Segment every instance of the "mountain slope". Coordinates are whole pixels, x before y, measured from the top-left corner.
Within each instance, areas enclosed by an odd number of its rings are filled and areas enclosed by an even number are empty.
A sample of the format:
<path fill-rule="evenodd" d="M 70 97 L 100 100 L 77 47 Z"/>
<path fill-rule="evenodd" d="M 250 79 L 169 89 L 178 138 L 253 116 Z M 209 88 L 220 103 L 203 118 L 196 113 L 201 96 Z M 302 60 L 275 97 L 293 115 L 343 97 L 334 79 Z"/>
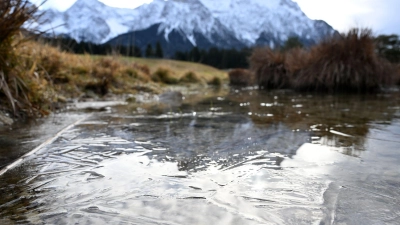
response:
<path fill-rule="evenodd" d="M 315 21 L 308 18 L 301 10 L 297 4 L 290 0 L 226 0 L 222 1 L 208 0 L 155 0 L 149 4 L 145 4 L 135 9 L 120 9 L 107 6 L 97 0 L 78 0 L 71 8 L 64 12 L 58 12 L 54 10 L 48 10 L 44 17 L 53 23 L 42 27 L 46 29 L 62 24 L 66 26 L 57 27 L 52 31 L 56 34 L 69 36 L 79 41 L 88 41 L 96 43 L 106 43 L 128 45 L 135 44 L 142 48 L 149 44 L 155 44 L 158 40 L 170 55 L 177 50 L 187 50 L 195 46 L 202 48 L 218 47 L 223 48 L 239 48 L 257 45 L 268 45 L 272 47 L 280 45 L 291 36 L 298 36 L 305 44 L 311 44 L 317 42 L 327 35 L 335 32 L 329 25 L 322 21 Z"/>
<path fill-rule="evenodd" d="M 103 43 L 114 37 L 127 32 L 131 30 L 130 21 L 134 20 L 134 10 L 130 9 L 122 9 L 110 7 L 96 0 L 78 0 L 66 12 L 61 12 L 51 9 L 46 11 L 42 18 L 45 22 L 41 25 L 41 29 L 57 35 L 66 35 L 78 41 L 86 41 L 96 43 Z"/>
<path fill-rule="evenodd" d="M 231 48 L 232 46 L 245 47 L 234 35 L 232 31 L 228 29 L 217 19 L 210 12 L 199 0 L 189 0 L 185 1 L 171 0 L 167 1 L 161 0 L 155 0 L 150 4 L 146 4 L 139 7 L 135 10 L 135 18 L 131 23 L 133 32 L 128 33 L 110 41 L 109 43 L 127 45 L 131 44 L 129 40 L 133 40 L 137 45 L 141 46 L 148 43 L 155 44 L 155 42 L 160 41 L 164 49 L 168 49 L 172 46 L 178 50 L 186 50 L 195 46 L 202 48 L 209 48 L 213 46 L 224 48 Z M 167 52 L 175 53 L 174 48 Z"/>
<path fill-rule="evenodd" d="M 290 0 L 237 0 L 227 0 L 223 1 L 207 0 L 201 0 L 204 5 L 211 10 L 214 16 L 219 19 L 222 23 L 228 27 L 232 27 L 236 37 L 240 40 L 249 45 L 253 45 L 255 43 L 260 44 L 279 45 L 292 36 L 297 36 L 306 42 L 311 43 L 318 41 L 325 36 L 333 32 L 333 30 L 327 23 L 322 24 L 318 21 L 311 20 L 303 13 L 297 3 Z"/>

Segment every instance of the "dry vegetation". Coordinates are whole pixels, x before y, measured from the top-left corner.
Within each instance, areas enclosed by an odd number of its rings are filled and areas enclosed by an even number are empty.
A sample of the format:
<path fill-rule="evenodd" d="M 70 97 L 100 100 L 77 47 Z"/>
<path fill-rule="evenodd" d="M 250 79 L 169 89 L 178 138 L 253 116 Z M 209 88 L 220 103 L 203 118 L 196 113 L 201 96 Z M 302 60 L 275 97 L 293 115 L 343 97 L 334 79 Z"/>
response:
<path fill-rule="evenodd" d="M 197 63 L 190 62 L 186 62 L 174 60 L 164 60 L 154 59 L 138 58 L 130 57 L 128 58 L 124 58 L 125 61 L 130 62 L 134 61 L 139 64 L 147 66 L 150 70 L 150 74 L 154 74 L 159 68 L 163 68 L 170 71 L 170 75 L 175 78 L 179 80 L 184 77 L 190 72 L 194 73 L 200 81 L 195 81 L 201 83 L 212 83 L 213 80 L 227 81 L 228 79 L 227 73 L 210 66 L 205 65 Z"/>
<path fill-rule="evenodd" d="M 36 7 L 31 6 L 27 0 L 9 0 L 0 2 L 0 98 L 6 99 L 6 104 L 15 112 L 19 109 L 24 108 L 30 113 L 36 109 L 35 103 L 35 99 L 31 100 L 28 90 L 33 89 L 45 95 L 43 88 L 43 85 L 46 85 L 44 80 L 40 81 L 34 77 L 35 75 L 31 65 L 21 65 L 24 64 L 33 64 L 28 62 L 30 60 L 19 56 L 18 52 L 14 49 L 18 48 L 23 43 L 24 39 L 18 37 L 21 31 L 20 29 L 23 24 L 32 18 L 37 11 Z M 32 81 L 30 82 L 25 82 L 26 78 Z"/>
<path fill-rule="evenodd" d="M 395 69 L 395 83 L 398 85 L 400 85 L 400 64 L 398 64 Z"/>
<path fill-rule="evenodd" d="M 254 84 L 254 77 L 253 73 L 249 70 L 245 69 L 234 69 L 230 71 L 229 70 L 228 76 L 229 74 L 230 85 L 248 86 Z"/>
<path fill-rule="evenodd" d="M 201 81 L 201 80 L 198 75 L 194 72 L 193 71 L 189 71 L 183 75 L 180 79 L 180 82 L 183 83 L 200 83 Z"/>
<path fill-rule="evenodd" d="M 393 84 L 395 79 L 395 67 L 387 61 L 377 56 L 374 40 L 371 31 L 367 29 L 352 29 L 346 34 L 329 38 L 308 50 L 297 48 L 292 49 L 284 52 L 272 50 L 268 48 L 260 49 L 255 50 L 250 59 L 252 69 L 256 75 L 257 84 L 266 88 L 292 88 L 297 90 L 312 91 L 335 92 L 357 92 L 361 93 L 375 91 L 384 86 Z"/>
<path fill-rule="evenodd" d="M 164 85 L 208 83 L 215 85 L 215 83 L 221 84 L 221 79 L 226 79 L 226 74 L 216 69 L 196 64 L 180 62 L 174 62 L 175 65 L 180 67 L 180 71 L 175 69 L 162 60 L 158 60 L 157 64 L 141 64 L 146 60 L 134 60 L 125 58 L 118 56 L 107 56 L 103 57 L 87 55 L 79 55 L 63 52 L 56 48 L 36 42 L 30 41 L 23 43 L 13 50 L 18 57 L 18 66 L 19 70 L 14 72 L 20 75 L 21 86 L 19 90 L 27 97 L 25 104 L 21 104 L 16 110 L 22 110 L 31 109 L 32 113 L 47 114 L 52 108 L 52 103 L 70 98 L 77 98 L 88 97 L 95 98 L 104 96 L 110 93 L 116 94 L 135 93 L 142 91 L 155 93 L 159 93 Z M 215 77 L 209 78 L 203 75 L 212 70 Z M 11 92 L 11 97 L 15 98 L 18 96 L 16 92 Z M 191 71 L 197 70 L 197 74 Z"/>
<path fill-rule="evenodd" d="M 28 102 L 35 106 L 40 107 L 41 111 L 51 110 L 51 103 L 60 99 L 81 97 L 86 95 L 95 96 L 103 96 L 111 92 L 116 94 L 128 92 L 132 92 L 146 88 L 148 91 L 157 90 L 157 85 L 153 83 L 148 83 L 151 79 L 150 75 L 145 72 L 149 70 L 146 66 L 122 62 L 115 57 L 110 57 L 94 58 L 89 55 L 76 55 L 60 51 L 56 48 L 30 41 L 20 45 L 14 50 L 18 57 L 18 68 L 21 70 L 14 72 L 20 75 L 23 91 L 27 97 Z M 15 92 L 11 96 L 17 96 Z"/>

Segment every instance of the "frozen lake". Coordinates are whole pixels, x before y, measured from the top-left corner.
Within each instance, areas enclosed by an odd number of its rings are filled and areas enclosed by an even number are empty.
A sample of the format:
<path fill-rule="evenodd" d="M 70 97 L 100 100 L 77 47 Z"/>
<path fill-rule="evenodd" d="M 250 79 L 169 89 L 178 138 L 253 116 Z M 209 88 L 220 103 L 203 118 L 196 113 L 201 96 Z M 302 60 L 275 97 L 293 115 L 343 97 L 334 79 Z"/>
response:
<path fill-rule="evenodd" d="M 350 95 L 328 95 L 300 94 L 288 91 L 266 92 L 250 88 L 206 93 L 183 93 L 184 101 L 164 104 L 146 103 L 114 106 L 104 111 L 96 111 L 91 114 L 83 113 L 63 113 L 47 119 L 39 124 L 0 130 L 0 161 L 3 168 L 13 160 L 38 146 L 72 123 L 80 121 L 57 135 L 54 141 L 41 148 L 16 167 L 9 170 L 0 176 L 0 224 L 258 224 L 400 224 L 400 96 L 398 92 L 364 96 Z"/>

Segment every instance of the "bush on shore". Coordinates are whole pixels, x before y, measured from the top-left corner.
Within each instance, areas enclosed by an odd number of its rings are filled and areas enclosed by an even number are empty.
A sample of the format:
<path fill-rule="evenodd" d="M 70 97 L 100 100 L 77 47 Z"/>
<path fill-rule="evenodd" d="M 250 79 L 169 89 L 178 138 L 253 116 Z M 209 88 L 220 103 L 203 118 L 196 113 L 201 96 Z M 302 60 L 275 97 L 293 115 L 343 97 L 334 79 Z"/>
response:
<path fill-rule="evenodd" d="M 172 71 L 166 68 L 158 68 L 154 73 L 152 76 L 152 80 L 155 82 L 160 82 L 166 84 L 175 84 L 179 83 L 179 80 L 173 76 Z"/>
<path fill-rule="evenodd" d="M 190 71 L 186 72 L 180 79 L 179 82 L 182 83 L 200 83 L 201 81 L 201 80 L 197 75 L 196 73 L 192 71 Z"/>
<path fill-rule="evenodd" d="M 259 85 L 268 88 L 291 88 L 303 91 L 342 92 L 360 92 L 360 93 L 377 91 L 381 86 L 394 84 L 394 66 L 384 59 L 379 57 L 375 50 L 375 43 L 370 29 L 352 29 L 346 34 L 332 37 L 324 41 L 308 50 L 296 48 L 285 52 L 274 51 L 268 48 L 260 49 L 255 50 L 250 58 L 251 67 L 256 75 L 256 80 Z"/>
<path fill-rule="evenodd" d="M 222 80 L 218 77 L 214 76 L 216 77 L 214 77 L 209 81 L 206 83 L 209 85 L 217 87 L 221 87 L 222 85 Z"/>
<path fill-rule="evenodd" d="M 254 77 L 252 72 L 246 69 L 233 69 L 229 71 L 228 76 L 229 74 L 230 85 L 239 86 L 246 86 L 253 85 L 254 83 Z"/>
<path fill-rule="evenodd" d="M 276 88 L 286 88 L 290 87 L 290 81 L 289 74 L 286 62 L 286 54 L 279 51 L 275 51 L 267 47 L 263 48 L 255 49 L 253 53 L 250 58 L 251 68 L 255 74 L 255 78 L 258 85 L 262 86 L 269 89 Z"/>

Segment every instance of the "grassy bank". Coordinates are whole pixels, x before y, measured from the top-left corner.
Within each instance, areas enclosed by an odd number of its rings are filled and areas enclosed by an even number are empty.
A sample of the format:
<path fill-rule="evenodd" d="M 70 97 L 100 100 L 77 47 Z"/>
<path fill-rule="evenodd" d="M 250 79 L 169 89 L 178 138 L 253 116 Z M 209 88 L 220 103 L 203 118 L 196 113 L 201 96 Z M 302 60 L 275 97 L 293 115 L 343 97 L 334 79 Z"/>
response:
<path fill-rule="evenodd" d="M 7 86 L 12 87 L 14 81 L 18 86 L 6 93 L 5 88 L 0 91 L 0 98 L 4 109 L 11 109 L 12 98 L 17 104 L 14 110 L 30 116 L 47 114 L 51 111 L 55 103 L 64 101 L 70 98 L 98 98 L 112 94 L 124 94 L 142 92 L 151 92 L 157 94 L 169 85 L 210 84 L 216 79 L 220 81 L 227 80 L 227 74 L 217 69 L 199 64 L 169 60 L 132 58 L 117 56 L 102 56 L 78 55 L 60 51 L 59 49 L 28 40 L 13 50 L 18 59 L 18 64 L 10 73 L 16 76 L 15 80 L 4 80 L 10 82 Z"/>
<path fill-rule="evenodd" d="M 209 84 L 216 80 L 220 81 L 227 80 L 227 73 L 211 67 L 199 64 L 169 60 L 153 59 L 142 59 L 117 56 L 102 56 L 78 55 L 60 51 L 59 49 L 31 41 L 27 41 L 16 46 L 13 50 L 16 65 L 5 73 L 1 72 L 3 85 L 0 91 L 1 110 L 26 116 L 38 116 L 45 115 L 54 110 L 54 106 L 64 102 L 68 99 L 93 98 L 99 98 L 114 95 L 144 92 L 159 93 L 170 85 L 185 85 L 198 84 L 203 86 Z"/>
<path fill-rule="evenodd" d="M 352 29 L 348 33 L 326 39 L 317 45 L 310 48 L 310 49 L 296 48 L 285 51 L 278 51 L 268 48 L 256 49 L 253 53 L 250 59 L 252 69 L 255 75 L 256 81 L 259 85 L 269 89 L 275 89 L 288 88 L 303 91 L 338 92 L 356 92 L 361 93 L 378 91 L 382 87 L 394 85 L 398 79 L 399 75 L 396 71 L 396 65 L 390 63 L 377 54 L 375 43 L 371 31 L 367 29 Z"/>
<path fill-rule="evenodd" d="M 216 78 L 220 79 L 225 82 L 228 78 L 226 72 L 223 71 L 210 66 L 198 63 L 182 61 L 163 59 L 148 59 L 144 58 L 124 57 L 123 59 L 128 62 L 135 62 L 139 64 L 144 65 L 150 68 L 150 72 L 153 74 L 159 68 L 164 68 L 172 71 L 175 78 L 180 79 L 185 76 L 188 72 L 192 72 L 198 76 L 199 78 L 207 83 L 211 82 L 211 81 Z"/>

